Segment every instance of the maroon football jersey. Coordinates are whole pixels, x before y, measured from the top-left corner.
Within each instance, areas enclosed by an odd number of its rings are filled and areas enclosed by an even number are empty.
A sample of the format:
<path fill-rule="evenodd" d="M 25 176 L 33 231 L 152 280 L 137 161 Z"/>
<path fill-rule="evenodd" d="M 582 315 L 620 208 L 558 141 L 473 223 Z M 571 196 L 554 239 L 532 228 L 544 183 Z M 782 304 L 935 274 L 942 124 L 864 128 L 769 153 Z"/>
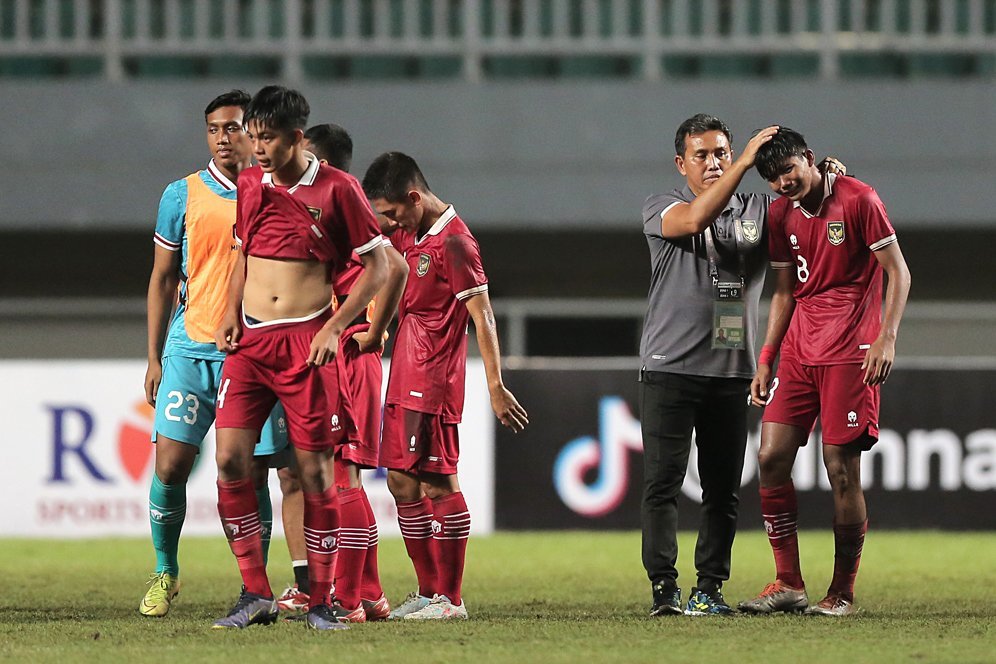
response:
<path fill-rule="evenodd" d="M 347 262 L 337 267 L 337 271 L 333 276 L 333 290 L 336 296 L 349 295 L 356 282 L 363 272 L 363 266 L 358 254 L 354 251 Z M 387 238 L 383 238 L 382 243 L 387 247 L 392 247 L 391 243 Z"/>
<path fill-rule="evenodd" d="M 880 332 L 883 283 L 883 271 L 873 253 L 897 240 L 883 204 L 873 187 L 853 178 L 828 175 L 824 180 L 824 199 L 816 214 L 810 214 L 803 207 L 787 198 L 781 198 L 771 204 L 769 211 L 769 245 L 771 265 L 776 269 L 795 269 L 797 277 L 794 293 L 796 308 L 781 348 L 782 357 L 794 357 L 807 366 L 861 362 Z"/>
<path fill-rule="evenodd" d="M 386 403 L 399 405 L 410 410 L 441 415 L 445 423 L 459 423 L 462 417 L 465 383 L 467 334 L 469 312 L 463 301 L 488 289 L 477 242 L 451 205 L 421 239 L 416 240 L 415 234 L 398 231 L 390 239 L 409 265 L 409 276 L 399 307 L 399 323 L 390 367 Z"/>
<path fill-rule="evenodd" d="M 273 185 L 271 175 L 254 166 L 242 171 L 238 181 L 238 201 L 235 237 L 247 255 L 265 258 L 316 260 L 333 266 L 344 264 L 353 252 L 363 254 L 377 247 L 383 240 L 375 217 L 357 180 L 350 175 L 321 163 L 309 154 L 309 165 L 298 183 L 289 188 Z"/>

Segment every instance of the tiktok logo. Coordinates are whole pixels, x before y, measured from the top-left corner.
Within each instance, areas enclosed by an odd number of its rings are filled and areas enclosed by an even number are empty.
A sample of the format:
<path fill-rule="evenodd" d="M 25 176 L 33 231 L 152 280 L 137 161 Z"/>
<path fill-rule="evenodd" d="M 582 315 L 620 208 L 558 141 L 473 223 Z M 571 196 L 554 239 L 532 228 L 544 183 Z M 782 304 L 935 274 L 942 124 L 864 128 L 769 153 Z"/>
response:
<path fill-rule="evenodd" d="M 553 470 L 553 482 L 558 495 L 564 504 L 577 514 L 592 518 L 605 516 L 619 507 L 629 490 L 629 451 L 643 453 L 641 422 L 634 417 L 623 399 L 617 396 L 606 396 L 599 400 L 599 438 L 585 437 L 576 438 L 565 445 L 556 458 Z M 698 455 L 693 436 L 687 468 L 681 490 L 685 496 L 697 503 L 701 502 L 702 490 L 698 474 Z M 759 445 L 759 431 L 754 431 L 748 435 L 746 459 L 741 477 L 741 487 L 747 484 L 757 475 L 756 458 Z M 598 475 L 589 483 L 585 480 L 594 474 Z"/>
<path fill-rule="evenodd" d="M 561 450 L 554 464 L 553 477 L 555 487 L 561 501 L 576 513 L 589 517 L 599 517 L 614 511 L 624 499 L 629 485 L 629 450 L 642 452 L 643 447 L 640 423 L 633 415 L 623 399 L 617 396 L 603 397 L 599 403 L 599 439 L 585 436 L 572 440 Z M 597 477 L 592 484 L 586 483 L 585 476 L 592 470 L 597 471 Z"/>

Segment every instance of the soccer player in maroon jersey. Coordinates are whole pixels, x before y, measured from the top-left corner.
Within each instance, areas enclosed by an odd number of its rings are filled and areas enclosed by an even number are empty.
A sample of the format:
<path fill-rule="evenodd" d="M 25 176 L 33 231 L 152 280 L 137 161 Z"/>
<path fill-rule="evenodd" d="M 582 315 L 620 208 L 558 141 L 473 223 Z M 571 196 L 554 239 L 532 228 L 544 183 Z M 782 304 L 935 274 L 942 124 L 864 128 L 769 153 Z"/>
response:
<path fill-rule="evenodd" d="M 459 449 L 457 426 L 463 413 L 468 319 L 473 318 L 486 372 L 492 407 L 500 422 L 518 433 L 528 424 L 527 414 L 502 381 L 497 333 L 478 244 L 453 207 L 433 194 L 415 161 L 404 153 L 388 152 L 374 160 L 363 179 L 363 187 L 375 210 L 402 229 L 390 238 L 409 266 L 409 277 L 402 297 L 387 389 L 380 462 L 388 471 L 388 486 L 396 502 L 402 534 L 418 578 L 419 589 L 391 613 L 392 619 L 467 619 L 467 612 L 461 596 L 462 575 L 471 518 L 456 475 Z"/>
<path fill-rule="evenodd" d="M 751 388 L 752 404 L 765 407 L 759 456 L 761 509 L 776 565 L 776 579 L 755 598 L 740 604 L 740 610 L 752 613 L 804 610 L 811 614 L 842 616 L 855 612 L 853 590 L 867 526 L 866 506 L 860 480 L 860 455 L 878 440 L 879 386 L 886 381 L 894 362 L 896 337 L 910 287 L 910 275 L 882 201 L 872 187 L 853 178 L 821 173 L 802 135 L 782 126 L 772 140 L 759 148 L 755 167 L 781 197 L 771 204 L 768 215 L 770 260 L 777 280 L 770 311 L 767 333 Z M 823 457 L 834 497 L 835 570 L 826 597 L 811 607 L 800 569 L 797 533 L 797 502 L 791 474 L 798 448 L 805 444 L 818 416 L 821 420 Z M 882 317 L 883 272 L 889 275 Z M 780 352 L 779 367 L 772 379 L 772 362 Z"/>
<path fill-rule="evenodd" d="M 334 613 L 344 622 L 361 622 L 386 619 L 391 609 L 380 583 L 377 561 L 378 532 L 373 511 L 362 485 L 360 469 L 377 467 L 381 425 L 382 353 L 385 334 L 375 339 L 366 335 L 370 328 L 384 329 L 387 322 L 376 322 L 374 316 L 392 317 L 403 289 L 403 278 L 389 300 L 380 302 L 377 308 L 372 301 L 361 315 L 349 325 L 342 335 L 333 373 L 338 376 L 347 424 L 347 436 L 334 452 L 334 473 L 338 494 L 341 525 L 339 551 L 336 564 Z M 303 503 L 296 468 L 292 464 L 278 470 L 283 496 L 283 516 L 285 533 L 294 568 L 295 584 L 287 588 L 277 602 L 282 610 L 296 610 L 307 606 L 309 592 L 305 543 L 302 529 Z M 344 128 L 331 123 L 312 126 L 304 134 L 304 147 L 325 163 L 348 173 L 352 158 L 352 139 Z M 333 285 L 337 308 L 344 304 L 363 270 L 359 257 L 353 254 L 334 276 Z M 393 270 L 407 276 L 407 263 L 386 239 L 385 250 Z"/>
<path fill-rule="evenodd" d="M 338 391 L 325 389 L 327 371 L 339 349 L 339 336 L 387 280 L 388 267 L 377 222 L 355 178 L 324 164 L 302 149 L 303 133 L 310 110 L 301 93 L 278 86 L 267 86 L 254 96 L 243 117 L 258 165 L 242 171 L 239 178 L 235 241 L 240 246 L 230 285 L 227 313 L 215 335 L 218 348 L 227 352 L 217 403 L 217 449 L 219 512 L 244 582 L 243 592 L 229 615 L 214 622 L 216 628 L 240 628 L 276 620 L 277 609 L 262 560 L 255 495 L 248 474 L 252 447 L 267 413 L 278 398 L 286 408 L 289 439 L 294 446 L 304 497 L 304 525 L 311 590 L 307 626 L 324 630 L 346 628 L 331 612 L 330 599 L 338 540 L 339 517 L 330 461 L 334 447 L 343 434 Z M 355 301 L 348 301 L 331 316 L 331 275 L 355 250 L 365 268 L 354 288 Z"/>

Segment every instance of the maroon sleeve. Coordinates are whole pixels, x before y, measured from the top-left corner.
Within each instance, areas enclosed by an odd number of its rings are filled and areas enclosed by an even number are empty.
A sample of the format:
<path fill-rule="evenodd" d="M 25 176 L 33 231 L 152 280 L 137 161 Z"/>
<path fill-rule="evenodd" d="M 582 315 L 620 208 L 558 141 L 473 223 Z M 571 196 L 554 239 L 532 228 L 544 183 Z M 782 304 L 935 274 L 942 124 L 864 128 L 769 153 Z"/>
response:
<path fill-rule="evenodd" d="M 446 272 L 451 291 L 458 299 L 463 300 L 474 295 L 487 291 L 487 279 L 482 264 L 479 247 L 475 239 L 467 234 L 454 234 L 446 239 L 445 247 L 446 251 Z"/>
<path fill-rule="evenodd" d="M 863 236 L 864 244 L 873 250 L 881 248 L 895 240 L 895 231 L 888 218 L 884 204 L 874 189 L 870 187 L 854 199 L 854 210 Z"/>
<path fill-rule="evenodd" d="M 342 254 L 347 256 L 354 251 L 361 256 L 382 244 L 382 236 L 375 216 L 356 178 L 344 173 L 344 180 L 336 184 L 333 193 L 333 204 L 337 213 L 335 216 L 345 225 L 345 235 L 336 234 L 340 242 L 347 243 L 349 247 L 338 247 Z"/>
<path fill-rule="evenodd" d="M 236 219 L 234 229 L 234 237 L 237 244 L 241 247 L 247 238 L 247 221 L 250 216 L 248 210 L 254 197 L 253 187 L 246 171 L 242 171 L 239 175 L 237 182 L 237 191 L 238 189 L 236 212 Z"/>
<path fill-rule="evenodd" d="M 794 265 L 794 261 L 785 231 L 784 219 L 788 205 L 782 204 L 783 199 L 779 199 L 769 206 L 768 215 L 768 239 L 769 259 L 773 268 L 786 268 Z"/>
<path fill-rule="evenodd" d="M 400 253 L 404 253 L 406 246 L 405 231 L 398 229 L 388 236 L 388 239 L 394 248 Z"/>

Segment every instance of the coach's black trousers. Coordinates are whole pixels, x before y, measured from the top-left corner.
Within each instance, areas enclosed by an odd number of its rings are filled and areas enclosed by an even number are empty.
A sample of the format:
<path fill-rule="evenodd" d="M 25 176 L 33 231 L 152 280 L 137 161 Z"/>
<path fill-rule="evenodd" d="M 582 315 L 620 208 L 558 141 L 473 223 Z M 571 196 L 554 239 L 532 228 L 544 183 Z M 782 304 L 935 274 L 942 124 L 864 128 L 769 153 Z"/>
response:
<path fill-rule="evenodd" d="M 695 556 L 699 589 L 713 590 L 729 578 L 731 551 L 736 529 L 740 482 L 746 447 L 749 380 L 736 378 L 715 378 L 658 372 L 643 372 L 640 390 L 640 401 L 645 470 L 642 506 L 643 562 L 651 582 L 664 581 L 667 586 L 676 586 L 678 498 L 685 476 L 694 429 L 698 456 L 697 468 L 702 490 L 700 524 Z"/>

